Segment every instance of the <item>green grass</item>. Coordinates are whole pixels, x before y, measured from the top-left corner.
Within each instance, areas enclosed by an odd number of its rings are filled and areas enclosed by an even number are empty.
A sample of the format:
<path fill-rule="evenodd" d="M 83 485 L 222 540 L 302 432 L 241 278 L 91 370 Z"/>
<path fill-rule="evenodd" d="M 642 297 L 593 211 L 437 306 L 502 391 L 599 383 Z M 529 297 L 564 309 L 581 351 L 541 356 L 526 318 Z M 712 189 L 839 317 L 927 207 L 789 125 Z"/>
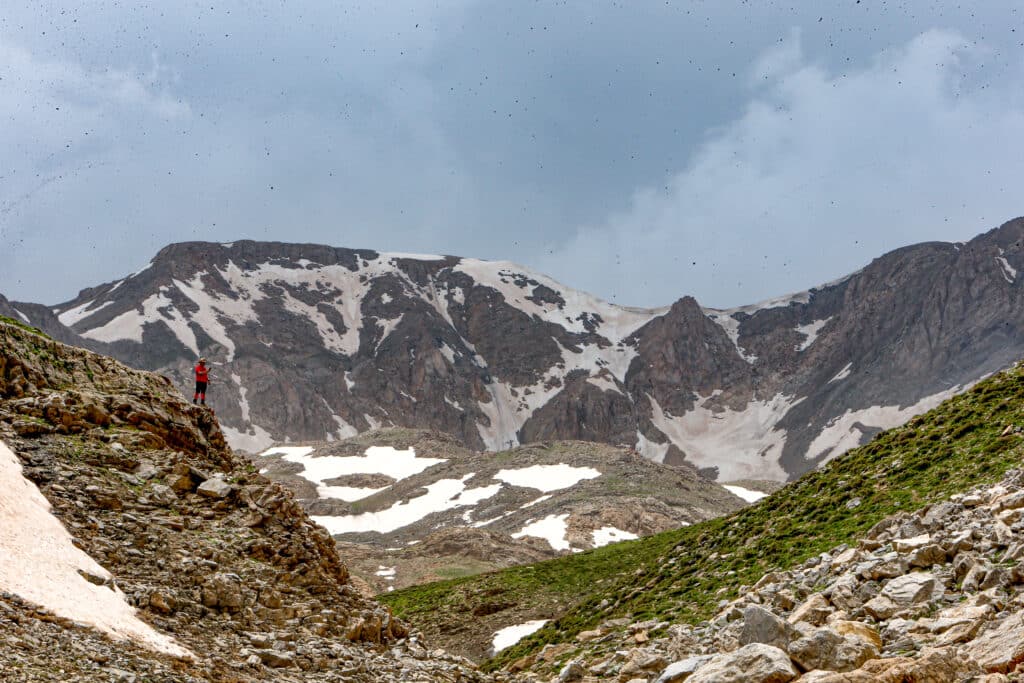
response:
<path fill-rule="evenodd" d="M 654 619 L 695 623 L 712 615 L 719 600 L 735 597 L 740 586 L 752 584 L 769 571 L 788 568 L 840 544 L 853 542 L 881 519 L 902 510 L 909 511 L 978 485 L 996 481 L 1009 469 L 1022 464 L 1024 438 L 1017 435 L 999 436 L 1007 424 L 1024 425 L 1024 371 L 1017 367 L 988 379 L 899 428 L 880 433 L 871 441 L 752 506 L 732 515 L 629 543 L 623 543 L 531 566 L 396 591 L 382 598 L 398 615 L 430 631 L 444 633 L 443 620 L 461 618 L 455 610 L 496 591 L 520 601 L 566 606 L 562 617 L 485 664 L 484 669 L 496 669 L 547 644 L 571 641 L 577 633 L 612 618 L 627 616 L 635 620 Z M 858 507 L 846 507 L 854 498 L 861 499 Z"/>
<path fill-rule="evenodd" d="M 0 315 L 0 323 L 8 324 L 37 335 L 50 339 L 50 337 L 40 329 L 28 325 L 22 321 L 2 315 Z"/>

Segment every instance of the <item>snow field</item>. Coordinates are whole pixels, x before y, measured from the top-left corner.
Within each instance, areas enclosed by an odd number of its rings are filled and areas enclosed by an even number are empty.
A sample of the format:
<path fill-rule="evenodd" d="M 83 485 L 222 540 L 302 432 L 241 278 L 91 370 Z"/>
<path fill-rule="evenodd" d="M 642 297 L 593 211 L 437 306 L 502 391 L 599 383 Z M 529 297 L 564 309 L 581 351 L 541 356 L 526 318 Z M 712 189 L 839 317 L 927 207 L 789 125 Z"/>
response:
<path fill-rule="evenodd" d="M 630 532 L 621 530 L 611 526 L 606 526 L 599 529 L 594 530 L 592 536 L 594 547 L 602 547 L 611 543 L 627 540 L 634 540 L 639 538 L 637 534 Z"/>
<path fill-rule="evenodd" d="M 518 539 L 527 536 L 539 537 L 546 540 L 554 550 L 570 550 L 570 545 L 566 538 L 568 513 L 559 515 L 551 515 L 526 525 L 518 532 L 513 533 L 510 537 Z"/>
<path fill-rule="evenodd" d="M 738 497 L 749 503 L 753 503 L 767 496 L 768 494 L 761 492 L 734 485 L 723 485 L 724 488 Z"/>
<path fill-rule="evenodd" d="M 517 643 L 523 638 L 534 633 L 544 626 L 548 620 L 535 620 L 512 626 L 501 629 L 494 633 L 492 644 L 493 650 L 495 654 Z"/>
<path fill-rule="evenodd" d="M 4 442 L 0 441 L 0 590 L 16 594 L 62 617 L 91 626 L 117 640 L 129 639 L 151 649 L 181 658 L 193 658 L 192 653 L 139 619 L 118 588 L 94 585 L 80 575 L 79 570 L 104 579 L 112 579 L 111 575 L 86 553 L 73 545 L 70 534 L 52 513 L 50 504 L 34 484 L 23 476 L 20 462 Z"/>
<path fill-rule="evenodd" d="M 427 493 L 409 500 L 396 503 L 391 507 L 382 511 L 342 516 L 315 516 L 311 518 L 326 528 L 332 535 L 368 532 L 388 533 L 417 522 L 433 513 L 466 506 L 473 506 L 484 500 L 493 496 L 500 490 L 502 484 L 496 484 L 474 489 L 465 489 L 465 482 L 476 474 L 470 473 L 459 479 L 442 479 L 426 486 Z"/>
<path fill-rule="evenodd" d="M 277 446 L 263 451 L 260 456 L 280 454 L 287 461 L 301 464 L 304 468 L 301 476 L 317 486 L 318 495 L 322 498 L 333 498 L 351 502 L 359 500 L 389 488 L 361 488 L 327 485 L 325 481 L 339 476 L 355 474 L 383 474 L 398 481 L 420 473 L 432 466 L 447 461 L 443 459 L 416 457 L 414 449 L 400 450 L 384 446 L 374 446 L 366 449 L 364 456 L 331 456 L 313 457 L 314 447 Z"/>
<path fill-rule="evenodd" d="M 524 468 L 507 470 L 501 470 L 492 477 L 514 486 L 533 488 L 546 493 L 574 486 L 580 482 L 601 476 L 601 472 L 593 468 L 587 467 L 575 467 L 566 464 L 536 465 Z"/>

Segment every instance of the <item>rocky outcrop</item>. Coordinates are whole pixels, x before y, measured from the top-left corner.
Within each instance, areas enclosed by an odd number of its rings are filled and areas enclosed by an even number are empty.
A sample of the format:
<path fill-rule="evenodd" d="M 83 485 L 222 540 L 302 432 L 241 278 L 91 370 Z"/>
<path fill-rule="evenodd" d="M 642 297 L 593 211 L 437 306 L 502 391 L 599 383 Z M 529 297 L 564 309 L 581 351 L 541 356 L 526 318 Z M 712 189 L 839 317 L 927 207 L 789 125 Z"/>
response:
<path fill-rule="evenodd" d="M 214 367 L 210 395 L 234 447 L 257 453 L 272 442 L 337 439 L 385 425 L 443 430 L 473 449 L 498 450 L 540 440 L 577 439 L 633 446 L 652 460 L 689 464 L 721 480 L 791 478 L 938 403 L 946 392 L 962 388 L 1024 355 L 1024 317 L 1018 271 L 1024 269 L 1024 220 L 1018 219 L 964 244 L 927 243 L 893 251 L 839 281 L 780 299 L 729 310 L 707 309 L 688 296 L 662 309 L 638 310 L 609 304 L 511 263 L 444 257 L 419 257 L 310 245 L 253 242 L 176 244 L 163 249 L 147 268 L 119 281 L 92 288 L 53 308 L 18 303 L 10 307 L 55 337 L 84 344 L 139 367 L 159 371 L 188 393 L 195 356 L 210 356 Z"/>
<path fill-rule="evenodd" d="M 425 649 L 420 637 L 379 605 L 362 597 L 352 586 L 328 532 L 312 523 L 287 489 L 260 476 L 248 461 L 231 453 L 211 412 L 184 402 L 166 379 L 131 369 L 114 361 L 0 322 L 0 439 L 16 454 L 24 476 L 40 490 L 77 547 L 101 564 L 142 620 L 161 633 L 169 634 L 196 657 L 177 660 L 129 641 L 115 641 L 9 593 L 0 593 L 0 671 L 26 681 L 78 680 L 231 681 L 330 681 L 485 680 L 467 661 Z M 84 576 L 98 586 L 107 578 Z"/>
<path fill-rule="evenodd" d="M 577 636 L 577 648 L 561 648 L 578 663 L 579 681 L 617 680 L 626 683 L 721 681 L 797 681 L 801 683 L 839 683 L 984 681 L 992 683 L 1016 680 L 1024 671 L 1024 573 L 1018 565 L 1024 556 L 1024 471 L 1016 469 L 995 486 L 976 489 L 924 509 L 887 518 L 871 529 L 855 546 L 841 546 L 820 555 L 791 570 L 764 575 L 755 585 L 742 588 L 737 599 L 722 603 L 715 619 L 695 625 L 615 620 Z M 545 680 L 543 659 L 537 655 L 511 665 L 510 670 L 531 669 L 528 680 Z M 521 680 L 522 674 L 503 674 L 507 680 Z"/>

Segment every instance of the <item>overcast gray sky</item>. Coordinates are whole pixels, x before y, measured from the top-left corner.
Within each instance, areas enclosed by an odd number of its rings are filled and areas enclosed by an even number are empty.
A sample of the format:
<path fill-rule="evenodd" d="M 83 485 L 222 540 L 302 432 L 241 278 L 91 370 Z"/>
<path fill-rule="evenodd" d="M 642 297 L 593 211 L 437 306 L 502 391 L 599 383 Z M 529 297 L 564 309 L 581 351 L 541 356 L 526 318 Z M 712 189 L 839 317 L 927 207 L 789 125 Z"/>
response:
<path fill-rule="evenodd" d="M 876 0 L 741 2 L 737 0 L 505 2 L 466 0 L 156 2 L 5 0 L 0 8 L 0 292 L 13 299 L 54 303 L 143 267 L 160 247 L 175 241 L 251 238 L 514 260 L 620 304 L 661 306 L 689 293 L 711 307 L 745 304 L 835 279 L 891 248 L 919 241 L 967 239 L 1024 212 L 1024 11 L 1017 0 L 954 3 Z"/>

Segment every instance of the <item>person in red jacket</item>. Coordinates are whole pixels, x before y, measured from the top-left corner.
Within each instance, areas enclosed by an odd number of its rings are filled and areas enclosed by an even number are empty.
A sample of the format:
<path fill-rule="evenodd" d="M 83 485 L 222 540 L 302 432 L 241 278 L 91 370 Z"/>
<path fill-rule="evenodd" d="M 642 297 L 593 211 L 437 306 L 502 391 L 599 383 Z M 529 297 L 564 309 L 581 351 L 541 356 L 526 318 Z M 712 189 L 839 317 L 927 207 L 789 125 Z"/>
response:
<path fill-rule="evenodd" d="M 195 391 L 193 399 L 193 405 L 198 401 L 205 406 L 205 398 L 209 375 L 209 370 L 206 364 L 206 358 L 200 358 L 194 369 L 195 375 Z"/>

